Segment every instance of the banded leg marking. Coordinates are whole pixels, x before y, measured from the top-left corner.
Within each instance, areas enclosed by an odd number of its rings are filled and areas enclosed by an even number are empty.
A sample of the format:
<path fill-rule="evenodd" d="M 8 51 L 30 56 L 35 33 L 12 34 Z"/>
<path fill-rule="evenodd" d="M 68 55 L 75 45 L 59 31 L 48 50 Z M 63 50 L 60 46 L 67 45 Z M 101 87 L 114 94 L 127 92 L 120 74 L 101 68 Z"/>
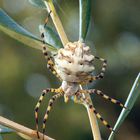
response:
<path fill-rule="evenodd" d="M 43 99 L 45 95 L 46 94 L 52 90 L 50 89 L 46 89 L 45 91 L 44 89 L 35 107 L 35 115 L 36 127 L 38 140 L 40 138 L 39 135 L 39 133 L 38 128 L 39 130 L 38 125 L 38 114 L 39 108 Z"/>
<path fill-rule="evenodd" d="M 56 99 L 57 99 L 63 95 L 62 93 L 59 93 L 55 95 L 50 99 L 45 115 L 44 114 L 43 125 L 42 130 L 43 128 L 43 140 L 44 140 L 45 129 L 46 127 L 46 122 L 48 118 L 48 116 L 52 108 L 54 101 L 56 101 Z"/>
<path fill-rule="evenodd" d="M 44 32 L 42 32 L 41 35 L 43 42 L 43 48 L 42 46 L 43 50 L 43 53 L 47 61 L 47 66 L 54 75 L 56 75 L 56 78 L 57 76 L 60 80 L 61 79 L 59 75 L 57 73 L 55 69 L 55 65 L 52 57 L 50 56 L 49 55 L 47 51 L 47 50 L 44 38 Z"/>
<path fill-rule="evenodd" d="M 42 49 L 43 47 L 43 53 L 47 61 L 47 66 L 54 75 L 61 80 L 60 76 L 58 75 L 55 69 L 55 65 L 52 57 L 48 54 L 46 45 L 45 40 L 45 36 L 44 32 L 46 31 L 42 30 L 41 32 L 41 36 L 43 44 Z M 47 24 L 49 18 L 52 11 L 50 11 L 45 21 L 44 27 L 44 29 Z"/>
<path fill-rule="evenodd" d="M 109 101 L 120 106 L 121 107 L 126 109 L 126 107 L 119 101 L 115 99 L 110 97 L 102 92 L 102 91 L 94 89 L 89 89 L 91 90 L 85 90 L 84 93 L 94 94 L 94 93 Z"/>
<path fill-rule="evenodd" d="M 102 79 L 104 76 L 104 72 L 105 74 L 107 64 L 107 60 L 103 59 L 104 58 L 100 58 L 96 56 L 95 57 L 95 58 L 103 62 L 103 63 L 100 74 L 99 74 L 93 78 L 98 79 Z"/>
<path fill-rule="evenodd" d="M 36 124 L 37 136 L 39 139 L 39 133 L 38 129 L 39 131 L 38 124 L 38 114 L 39 108 L 44 97 L 48 92 L 52 92 L 57 93 L 59 91 L 60 93 L 60 88 L 57 89 L 49 88 L 44 90 L 43 91 L 35 107 L 35 118 Z"/>
<path fill-rule="evenodd" d="M 102 79 L 104 76 L 104 74 L 106 70 L 107 64 L 107 60 L 104 59 L 99 57 L 95 56 L 95 59 L 97 59 L 103 62 L 102 66 L 101 71 L 97 76 L 93 76 L 89 78 L 89 82 L 91 83 L 92 81 Z"/>
<path fill-rule="evenodd" d="M 48 14 L 47 18 L 46 18 L 44 27 L 47 25 L 48 21 L 52 11 L 51 10 Z"/>
<path fill-rule="evenodd" d="M 101 122 L 111 131 L 115 131 L 113 129 L 106 120 L 102 118 L 102 117 L 96 110 L 93 106 L 93 105 L 89 103 L 89 101 L 85 98 L 81 97 L 81 100 L 85 103 L 86 103 L 87 106 L 88 104 L 89 109 L 93 111 L 97 118 L 101 120 Z"/>
<path fill-rule="evenodd" d="M 93 110 L 94 113 L 98 119 L 100 119 L 103 124 L 111 131 L 113 131 L 113 129 L 106 120 L 102 118 L 102 117 L 96 110 L 93 106 L 94 105 L 89 105 L 89 107 L 92 111 Z"/>

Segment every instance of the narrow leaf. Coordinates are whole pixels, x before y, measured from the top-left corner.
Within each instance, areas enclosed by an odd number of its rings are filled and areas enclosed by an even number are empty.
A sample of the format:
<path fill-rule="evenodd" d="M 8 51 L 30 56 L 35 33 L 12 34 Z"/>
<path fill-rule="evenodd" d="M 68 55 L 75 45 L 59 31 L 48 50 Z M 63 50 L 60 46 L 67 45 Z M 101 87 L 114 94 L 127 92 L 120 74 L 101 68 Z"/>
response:
<path fill-rule="evenodd" d="M 45 4 L 44 4 L 43 0 L 29 0 L 30 3 L 35 6 L 41 8 L 46 8 Z"/>
<path fill-rule="evenodd" d="M 114 131 L 118 131 L 119 128 L 124 121 L 125 119 L 128 115 L 134 105 L 134 104 L 136 101 L 136 100 L 140 94 L 140 73 L 139 73 L 134 83 L 127 99 L 125 105 L 126 108 L 127 106 L 127 109 L 122 109 L 122 110 L 118 119 L 113 129 L 114 129 Z M 113 140 L 115 135 L 115 133 L 113 132 L 110 134 L 110 136 L 108 140 Z"/>
<path fill-rule="evenodd" d="M 0 125 L 0 134 L 3 134 L 15 132 L 15 131 L 7 127 Z"/>
<path fill-rule="evenodd" d="M 53 3 L 53 0 L 44 0 L 44 3 L 46 7 L 46 9 L 49 13 L 51 10 L 51 14 L 50 15 L 54 24 L 57 31 L 62 42 L 63 46 L 64 46 L 69 42 L 66 34 L 63 27 L 58 15 L 56 11 L 55 7 Z"/>
<path fill-rule="evenodd" d="M 79 40 L 84 41 L 86 37 L 89 25 L 90 20 L 91 6 L 91 0 L 79 0 L 79 15 L 80 15 L 79 19 L 80 17 L 79 22 Z"/>
<path fill-rule="evenodd" d="M 50 27 L 46 25 L 45 24 L 45 28 L 44 25 L 40 25 L 39 28 L 40 32 L 44 32 L 44 36 L 45 42 L 46 42 L 51 45 L 54 46 L 56 47 L 54 48 L 58 48 L 58 49 L 63 47 L 63 46 L 59 37 L 57 33 Z"/>
<path fill-rule="evenodd" d="M 25 45 L 30 46 L 37 49 L 41 49 L 42 41 L 31 33 L 26 30 L 18 24 L 11 18 L 0 8 L 0 30 L 7 34 L 11 37 L 23 43 L 23 44 L 27 44 Z M 56 49 L 52 46 L 49 44 L 47 44 L 49 50 L 52 51 L 56 51 Z"/>

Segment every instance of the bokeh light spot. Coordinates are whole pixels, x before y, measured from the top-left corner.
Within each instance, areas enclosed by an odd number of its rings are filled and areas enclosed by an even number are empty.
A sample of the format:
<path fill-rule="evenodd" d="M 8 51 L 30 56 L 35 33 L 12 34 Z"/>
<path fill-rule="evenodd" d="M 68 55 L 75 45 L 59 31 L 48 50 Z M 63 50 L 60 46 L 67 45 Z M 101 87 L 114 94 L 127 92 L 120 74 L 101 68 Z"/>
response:
<path fill-rule="evenodd" d="M 3 6 L 6 10 L 7 11 L 10 13 L 15 14 L 16 14 L 21 11 L 24 10 L 25 6 L 26 8 L 27 1 L 25 0 L 9 0 L 11 1 L 7 0 L 4 0 L 3 2 Z"/>
<path fill-rule="evenodd" d="M 33 97 L 39 97 L 41 94 L 43 89 L 50 87 L 50 83 L 46 78 L 45 76 L 37 73 L 33 73 L 35 74 L 30 75 L 26 82 L 25 86 L 28 94 Z"/>

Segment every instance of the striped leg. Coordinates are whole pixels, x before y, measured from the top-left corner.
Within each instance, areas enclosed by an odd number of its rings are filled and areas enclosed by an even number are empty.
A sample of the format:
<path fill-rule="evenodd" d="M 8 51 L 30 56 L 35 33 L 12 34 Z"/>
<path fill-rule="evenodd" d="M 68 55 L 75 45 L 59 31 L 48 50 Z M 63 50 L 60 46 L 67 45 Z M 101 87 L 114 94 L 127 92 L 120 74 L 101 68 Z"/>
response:
<path fill-rule="evenodd" d="M 37 103 L 35 107 L 35 115 L 36 125 L 37 135 L 39 139 L 38 123 L 38 114 L 39 108 L 44 97 L 48 92 L 56 92 L 60 89 L 55 89 L 50 88 L 43 90 L 43 91 L 40 97 L 38 102 Z"/>
<path fill-rule="evenodd" d="M 50 99 L 45 115 L 44 114 L 43 125 L 43 140 L 44 140 L 45 129 L 46 127 L 46 122 L 48 118 L 49 112 L 51 111 L 52 107 L 53 104 L 55 100 L 64 95 L 62 94 L 64 93 L 59 93 L 55 95 Z"/>
<path fill-rule="evenodd" d="M 55 64 L 52 57 L 49 55 L 47 49 L 45 41 L 45 26 L 46 26 L 51 13 L 51 11 L 50 11 L 45 21 L 44 28 L 43 27 L 41 31 L 40 29 L 42 41 L 43 43 L 42 47 L 43 51 L 43 53 L 47 61 L 47 66 L 54 75 L 56 75 L 56 77 L 57 77 L 61 80 L 60 76 L 58 75 L 55 69 Z"/>
<path fill-rule="evenodd" d="M 51 10 L 48 14 L 47 18 L 46 18 L 44 27 L 47 25 L 48 21 L 49 18 L 52 11 Z"/>
<path fill-rule="evenodd" d="M 103 59 L 104 58 L 100 58 L 96 56 L 95 57 L 95 58 L 103 62 L 102 69 L 101 67 L 101 72 L 96 76 L 92 76 L 89 78 L 89 82 L 91 82 L 95 80 L 101 79 L 105 76 L 104 75 L 106 68 L 107 64 L 107 60 Z"/>
<path fill-rule="evenodd" d="M 42 45 L 43 50 L 43 53 L 47 61 L 47 66 L 54 75 L 56 75 L 56 78 L 57 76 L 60 80 L 61 79 L 59 75 L 57 73 L 55 69 L 55 65 L 52 57 L 48 54 L 45 42 L 44 38 L 45 36 L 43 31 L 42 30 L 41 37 L 43 41 L 43 47 Z"/>
<path fill-rule="evenodd" d="M 115 99 L 110 97 L 102 92 L 102 91 L 94 89 L 89 89 L 91 90 L 84 90 L 84 93 L 94 94 L 94 93 L 102 97 L 107 100 L 112 102 L 113 103 L 118 105 L 123 108 L 126 108 L 121 102 Z"/>
<path fill-rule="evenodd" d="M 93 111 L 97 118 L 101 120 L 101 121 L 110 131 L 114 131 L 112 127 L 109 125 L 107 121 L 102 118 L 102 117 L 96 110 L 93 106 L 93 105 L 89 103 L 88 99 L 84 98 L 81 96 L 81 101 L 83 101 L 89 108 L 89 109 Z"/>
<path fill-rule="evenodd" d="M 39 139 L 38 123 L 38 113 L 40 105 L 45 95 L 46 94 L 52 90 L 50 89 L 46 89 L 45 91 L 44 89 L 35 107 L 35 117 L 36 125 L 37 135 Z"/>

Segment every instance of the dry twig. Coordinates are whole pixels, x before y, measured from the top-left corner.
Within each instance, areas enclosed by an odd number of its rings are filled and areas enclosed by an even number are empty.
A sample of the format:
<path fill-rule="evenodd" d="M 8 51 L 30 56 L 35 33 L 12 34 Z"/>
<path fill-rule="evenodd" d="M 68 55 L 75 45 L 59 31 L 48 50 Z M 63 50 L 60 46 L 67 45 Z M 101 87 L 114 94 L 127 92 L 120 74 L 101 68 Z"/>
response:
<path fill-rule="evenodd" d="M 20 124 L 14 122 L 1 116 L 0 117 L 0 124 L 7 127 L 12 129 L 16 131 L 15 132 L 22 136 L 27 138 L 28 139 L 33 140 L 37 140 L 38 139 L 37 136 L 36 131 L 26 127 Z M 51 138 L 50 137 L 45 135 L 44 138 L 44 140 L 53 140 L 55 139 Z M 43 138 L 43 134 L 41 133 L 39 134 L 41 139 Z"/>

